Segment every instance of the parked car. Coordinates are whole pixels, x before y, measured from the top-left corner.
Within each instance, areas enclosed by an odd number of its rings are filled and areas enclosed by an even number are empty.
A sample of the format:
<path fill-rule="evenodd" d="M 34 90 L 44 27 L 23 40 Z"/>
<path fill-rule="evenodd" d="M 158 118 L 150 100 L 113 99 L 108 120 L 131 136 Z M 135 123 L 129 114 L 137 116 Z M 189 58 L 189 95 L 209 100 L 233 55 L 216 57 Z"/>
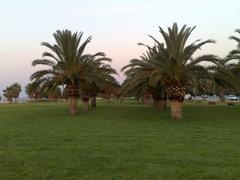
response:
<path fill-rule="evenodd" d="M 227 98 L 227 100 L 236 101 L 240 99 L 235 95 L 228 95 Z"/>

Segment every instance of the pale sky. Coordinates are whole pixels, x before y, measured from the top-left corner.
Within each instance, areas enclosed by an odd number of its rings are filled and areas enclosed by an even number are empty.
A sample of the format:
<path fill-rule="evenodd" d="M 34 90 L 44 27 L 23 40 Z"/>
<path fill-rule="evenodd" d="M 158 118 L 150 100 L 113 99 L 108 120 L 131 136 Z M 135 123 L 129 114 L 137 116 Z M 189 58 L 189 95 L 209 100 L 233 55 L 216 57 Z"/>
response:
<path fill-rule="evenodd" d="M 0 96 L 5 87 L 14 82 L 19 82 L 24 87 L 29 81 L 29 77 L 35 70 L 31 65 L 32 60 L 40 58 L 42 53 L 45 49 L 39 45 L 42 41 L 53 42 L 52 34 L 57 30 L 68 29 L 74 31 L 83 31 L 85 36 L 94 36 L 86 51 L 92 53 L 102 51 L 106 53 L 108 57 L 113 59 L 112 66 L 118 70 L 123 66 L 127 64 L 130 59 L 138 57 L 145 51 L 142 47 L 137 46 L 138 42 L 153 44 L 147 35 L 150 34 L 161 40 L 158 30 L 158 26 L 166 28 L 176 22 L 180 25 L 197 26 L 190 40 L 203 39 L 213 39 L 217 41 L 217 45 L 209 45 L 202 49 L 201 53 L 212 53 L 221 56 L 225 56 L 229 50 L 234 49 L 236 44 L 227 38 L 231 35 L 235 35 L 234 30 L 240 27 L 239 15 L 240 9 L 240 0 L 110 0 L 24 0 L 0 0 L 0 69 Z M 119 80 L 120 82 L 123 78 L 120 73 Z"/>

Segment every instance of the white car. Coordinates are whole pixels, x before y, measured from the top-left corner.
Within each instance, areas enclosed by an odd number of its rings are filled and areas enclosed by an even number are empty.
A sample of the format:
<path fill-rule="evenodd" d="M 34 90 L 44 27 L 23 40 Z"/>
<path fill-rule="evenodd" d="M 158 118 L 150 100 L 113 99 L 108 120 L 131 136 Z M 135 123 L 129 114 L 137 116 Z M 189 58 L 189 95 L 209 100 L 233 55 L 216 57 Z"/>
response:
<path fill-rule="evenodd" d="M 233 95 L 229 95 L 227 98 L 228 100 L 235 101 L 239 100 L 239 98 L 237 96 Z"/>

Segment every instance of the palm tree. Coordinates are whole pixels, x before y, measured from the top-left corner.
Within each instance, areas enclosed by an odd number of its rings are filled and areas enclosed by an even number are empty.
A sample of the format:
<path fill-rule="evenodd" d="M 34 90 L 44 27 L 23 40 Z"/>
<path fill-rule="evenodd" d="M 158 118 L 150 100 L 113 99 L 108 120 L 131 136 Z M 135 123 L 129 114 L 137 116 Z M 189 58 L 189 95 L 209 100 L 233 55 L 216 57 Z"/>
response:
<path fill-rule="evenodd" d="M 218 60 L 208 67 L 209 74 L 211 77 L 208 81 L 209 83 L 209 80 L 212 84 L 213 92 L 218 94 L 219 95 L 222 102 L 225 102 L 225 94 L 231 92 L 238 93 L 240 84 L 239 85 L 240 69 L 240 61 L 239 63 L 240 57 L 240 38 L 239 38 L 235 36 L 231 36 L 228 38 L 237 42 L 237 48 L 229 52 L 229 53 L 226 57 L 222 58 L 218 57 Z M 236 32 L 240 33 L 240 29 L 237 29 Z"/>
<path fill-rule="evenodd" d="M 132 59 L 129 64 L 123 67 L 122 70 L 126 76 L 126 78 L 122 86 L 122 90 L 123 92 L 122 96 L 124 97 L 128 94 L 134 94 L 136 98 L 141 96 L 144 104 L 150 104 L 150 98 L 152 97 L 154 101 L 154 105 L 158 107 L 159 107 L 160 110 L 163 110 L 165 106 L 166 102 L 165 89 L 161 84 L 160 82 L 153 86 L 150 82 L 152 71 L 152 62 L 153 64 L 155 54 L 153 54 L 152 50 L 149 48 L 141 57 L 140 55 L 140 59 Z"/>
<path fill-rule="evenodd" d="M 236 92 L 239 96 L 240 92 L 240 80 L 239 82 L 240 76 L 240 61 L 237 61 L 239 62 L 235 64 L 231 69 L 232 73 L 233 73 L 236 81 L 235 81 L 238 87 L 236 91 Z"/>
<path fill-rule="evenodd" d="M 13 103 L 13 97 L 12 88 L 10 85 L 9 87 L 5 87 L 7 88 L 3 90 L 3 95 L 11 105 L 12 101 Z"/>
<path fill-rule="evenodd" d="M 17 98 L 18 98 L 21 91 L 21 85 L 17 83 L 13 83 L 13 84 L 9 86 L 4 90 L 3 89 L 4 94 L 2 94 L 6 97 L 10 104 L 11 103 L 13 102 L 13 99 L 15 99 L 15 103 L 17 103 Z"/>
<path fill-rule="evenodd" d="M 121 88 L 122 90 L 122 98 L 123 98 L 129 94 L 134 95 L 134 96 L 139 98 L 142 97 L 144 104 L 148 104 L 148 95 L 150 94 L 149 91 L 149 74 L 144 66 L 146 66 L 148 65 L 147 61 L 150 60 L 151 56 L 148 56 L 148 52 L 147 52 L 141 56 L 140 55 L 140 59 L 132 59 L 128 65 L 124 66 L 121 70 L 123 72 L 124 70 L 124 76 L 125 74 L 126 78 L 123 83 Z"/>
<path fill-rule="evenodd" d="M 21 85 L 17 83 L 15 83 L 12 85 L 13 97 L 15 99 L 15 103 L 17 103 L 17 98 L 18 98 L 21 91 Z"/>
<path fill-rule="evenodd" d="M 227 58 L 235 60 L 238 60 L 239 62 L 240 58 L 240 38 L 239 38 L 236 36 L 230 36 L 229 38 L 230 40 L 234 40 L 237 44 L 236 49 L 230 51 L 227 57 Z M 237 29 L 234 31 L 240 34 L 240 29 Z"/>
<path fill-rule="evenodd" d="M 90 83 L 86 81 L 85 81 L 83 86 L 80 87 L 80 91 L 83 95 L 81 96 L 84 98 L 82 98 L 84 105 L 84 110 L 88 110 L 89 108 L 89 99 L 91 99 L 91 107 L 96 107 L 96 98 L 97 94 L 103 91 L 110 90 L 114 87 L 119 85 L 118 84 L 117 80 L 112 76 L 117 74 L 116 70 L 111 67 L 110 64 L 107 64 L 103 62 L 105 61 L 109 62 L 113 61 L 111 59 L 106 57 L 102 57 L 98 58 L 94 57 L 91 62 L 92 63 L 92 67 L 94 67 L 92 70 L 92 75 L 94 75 L 94 81 L 93 81 Z"/>
<path fill-rule="evenodd" d="M 239 69 L 237 63 L 236 64 L 233 60 L 232 62 L 233 58 L 231 55 L 229 55 L 223 58 L 218 57 L 218 60 L 208 67 L 209 74 L 211 78 L 208 80 L 212 80 L 214 91 L 219 95 L 222 102 L 226 101 L 225 100 L 225 96 L 226 92 L 230 90 L 233 91 L 237 92 L 237 91 L 239 87 L 239 81 L 237 75 L 237 69 Z"/>
<path fill-rule="evenodd" d="M 34 99 L 35 101 L 39 100 L 43 98 L 48 98 L 49 101 L 53 101 L 58 99 L 61 98 L 62 98 L 62 91 L 60 87 L 58 86 L 55 87 L 55 86 L 52 87 L 51 85 L 52 83 L 50 79 L 46 78 L 38 81 L 37 80 L 30 83 L 25 87 L 25 91 L 29 98 Z"/>
<path fill-rule="evenodd" d="M 152 51 L 156 53 L 151 64 L 151 75 L 150 82 L 154 87 L 157 83 L 161 83 L 166 89 L 167 94 L 168 98 L 171 102 L 171 117 L 174 119 L 182 119 L 182 104 L 186 90 L 186 88 L 191 87 L 196 85 L 198 76 L 204 72 L 207 72 L 205 68 L 198 63 L 206 61 L 216 61 L 216 57 L 212 55 L 205 55 L 195 58 L 192 57 L 203 45 L 216 42 L 212 40 L 201 41 L 197 40 L 187 45 L 187 41 L 195 27 L 191 28 L 184 25 L 180 30 L 175 22 L 172 27 L 169 27 L 167 33 L 159 26 L 160 32 L 164 40 L 164 43 L 160 43 L 158 40 L 151 36 L 149 37 L 154 40 L 155 45 L 153 49 L 152 47 L 145 45 L 145 46 Z"/>
<path fill-rule="evenodd" d="M 45 96 L 47 96 L 49 101 L 55 101 L 61 98 L 61 96 L 62 92 L 60 87 L 57 87 L 54 89 Z"/>
<path fill-rule="evenodd" d="M 36 85 L 33 81 L 32 83 L 27 84 L 25 88 L 25 92 L 31 100 L 32 101 L 37 101 L 37 100 L 42 98 L 42 94 L 40 90 L 41 87 L 37 84 Z"/>
<path fill-rule="evenodd" d="M 158 86 L 152 89 L 152 95 L 154 102 L 154 106 L 159 107 L 157 108 L 161 111 L 167 108 L 167 100 L 166 91 L 165 87 L 159 84 Z"/>
<path fill-rule="evenodd" d="M 43 59 L 38 59 L 33 61 L 32 64 L 33 66 L 40 65 L 48 65 L 49 69 L 40 70 L 36 72 L 32 75 L 30 79 L 37 82 L 41 83 L 41 81 L 47 81 L 47 83 L 44 83 L 43 89 L 50 91 L 58 87 L 63 85 L 68 91 L 70 102 L 70 114 L 76 114 L 77 110 L 77 101 L 80 94 L 80 91 L 86 83 L 90 84 L 98 81 L 97 75 L 94 72 L 96 68 L 93 61 L 96 57 L 100 63 L 107 60 L 104 53 L 100 52 L 93 54 L 84 54 L 84 51 L 87 45 L 91 40 L 91 37 L 89 37 L 81 44 L 83 34 L 82 32 L 78 33 L 78 32 L 73 33 L 68 30 L 61 31 L 57 30 L 53 35 L 57 44 L 50 45 L 48 42 L 43 42 L 42 45 L 48 48 L 52 52 L 43 52 Z M 82 92 L 82 98 L 85 103 L 85 96 Z"/>
<path fill-rule="evenodd" d="M 236 61 L 236 60 L 238 61 L 234 64 L 233 65 L 231 69 L 236 78 L 239 80 L 240 76 L 240 38 L 239 38 L 235 36 L 230 36 L 230 39 L 236 41 L 237 45 L 236 49 L 233 50 L 229 52 L 228 58 Z M 237 29 L 234 31 L 240 34 L 240 29 Z M 240 91 L 239 89 L 238 91 Z"/>

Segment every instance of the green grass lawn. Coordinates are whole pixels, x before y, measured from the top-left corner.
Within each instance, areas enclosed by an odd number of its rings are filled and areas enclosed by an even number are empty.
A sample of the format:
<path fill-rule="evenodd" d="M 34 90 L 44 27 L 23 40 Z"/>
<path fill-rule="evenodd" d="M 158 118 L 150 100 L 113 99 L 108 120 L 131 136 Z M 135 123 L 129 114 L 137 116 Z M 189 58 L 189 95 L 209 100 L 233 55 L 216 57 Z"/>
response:
<path fill-rule="evenodd" d="M 68 115 L 68 103 L 48 103 L 5 105 L 0 105 L 0 179 L 31 179 L 35 180 L 40 179 L 115 179 L 143 180 L 148 179 L 239 179 L 240 175 L 240 106 L 211 106 L 200 104 L 188 104 L 184 106 L 184 119 L 180 121 L 169 120 L 169 112 L 160 112 L 154 108 L 133 102 L 127 103 L 107 103 L 101 102 L 96 109 L 86 112 L 82 112 L 79 106 L 79 113 L 75 116 Z"/>

